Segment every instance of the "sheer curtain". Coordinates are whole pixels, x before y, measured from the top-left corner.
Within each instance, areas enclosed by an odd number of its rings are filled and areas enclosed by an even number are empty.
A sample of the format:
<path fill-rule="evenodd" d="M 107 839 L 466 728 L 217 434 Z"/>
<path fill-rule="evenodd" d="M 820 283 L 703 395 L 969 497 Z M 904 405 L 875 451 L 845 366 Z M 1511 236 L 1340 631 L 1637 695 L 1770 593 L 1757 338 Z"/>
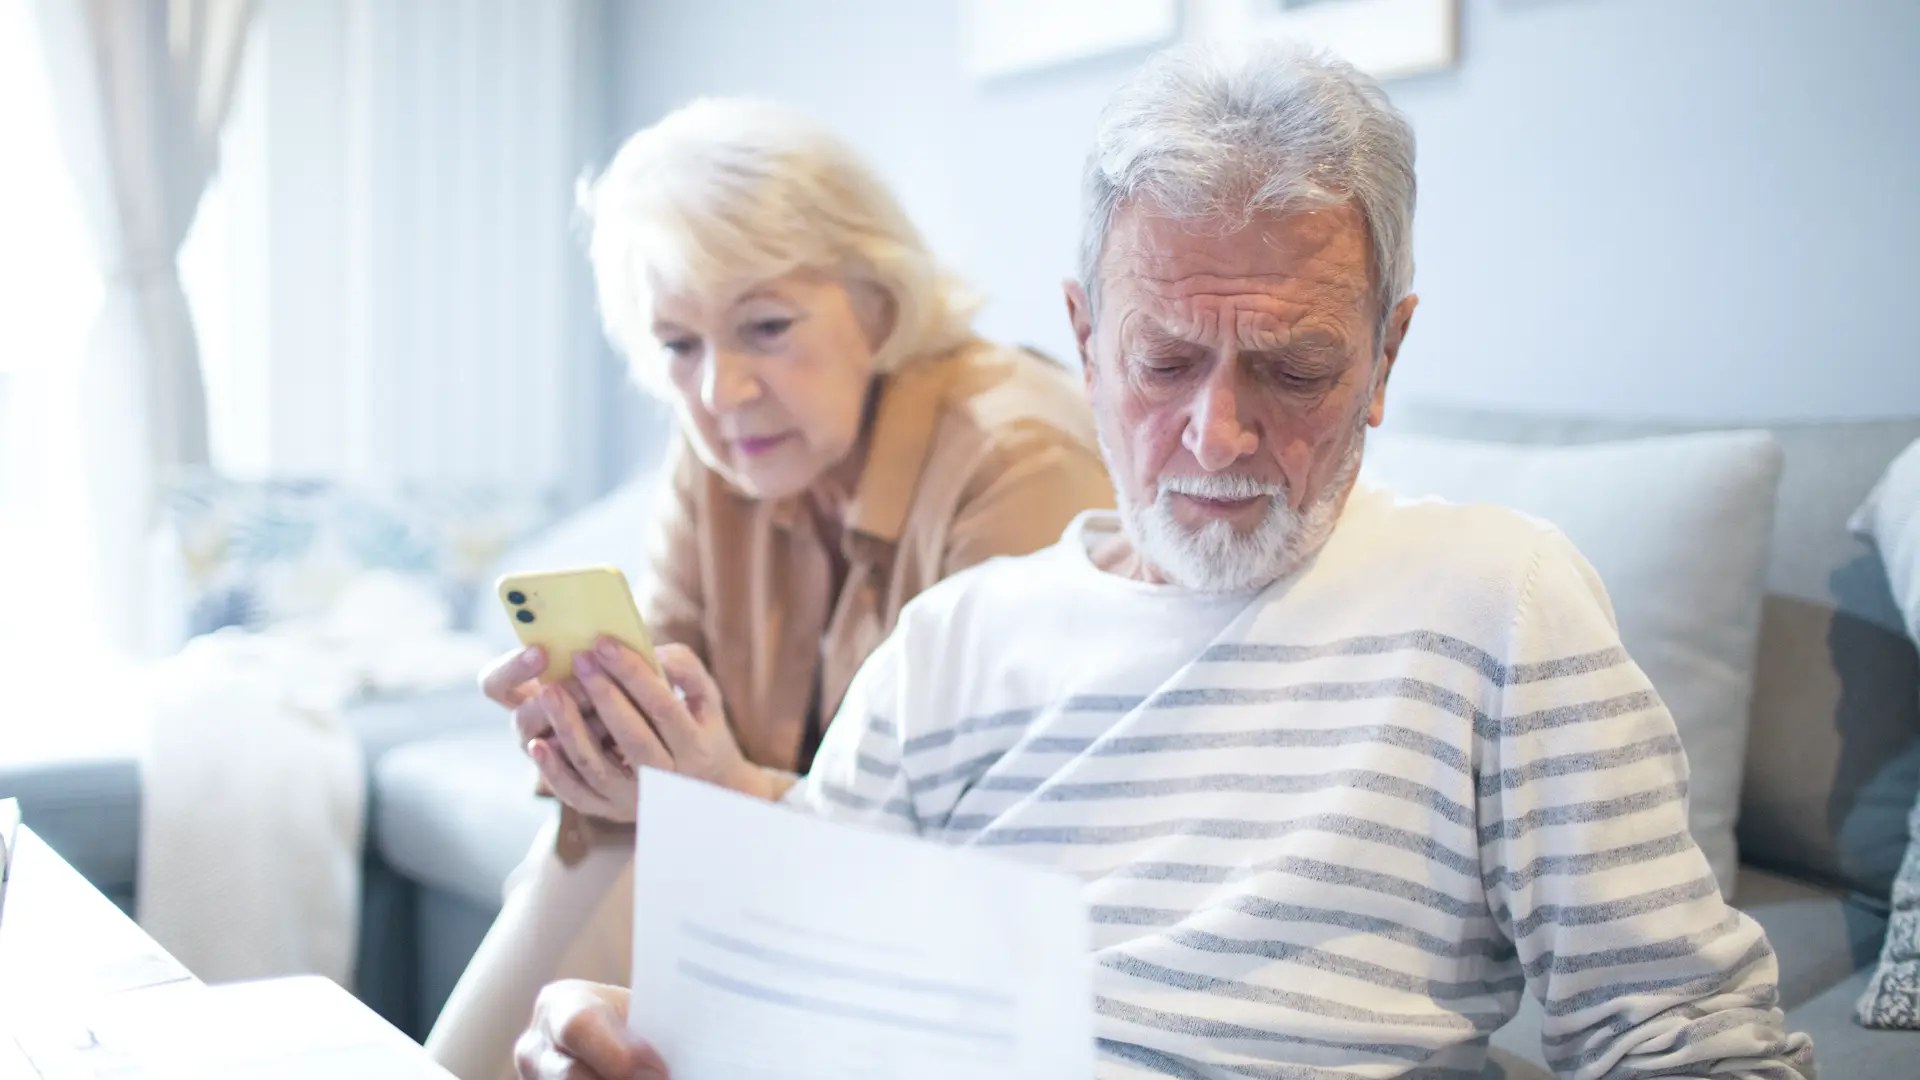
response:
<path fill-rule="evenodd" d="M 194 329 L 177 266 L 177 255 L 216 166 L 221 131 L 252 13 L 249 0 L 34 0 L 56 125 L 84 215 L 102 285 L 101 301 L 79 369 L 83 457 L 103 629 L 112 641 L 129 648 L 141 641 L 146 627 L 142 557 L 159 488 L 179 470 L 208 464 L 206 405 Z"/>
<path fill-rule="evenodd" d="M 0 178 L 0 316 L 0 582 L 0 680 L 14 696 L 0 725 L 0 754 L 48 740 L 71 741 L 126 714 L 125 710 L 88 697 L 109 686 L 144 633 L 142 554 L 159 488 L 175 470 L 207 463 L 206 411 L 195 338 L 175 259 L 216 165 L 219 135 L 252 10 L 247 0 L 0 0 L 0 138 L 9 164 Z"/>
<path fill-rule="evenodd" d="M 103 288 L 86 232 L 86 222 L 57 137 L 38 26 L 27 0 L 0 0 L 0 143 L 7 164 L 0 175 L 0 290 L 0 575 L 6 598 L 0 618 L 0 680 L 10 699 L 0 719 L 0 759 L 41 751 L 48 743 L 72 741 L 56 733 L 63 709 L 71 713 L 72 686 L 92 683 L 101 649 L 80 436 L 78 374 L 91 319 L 98 309 Z"/>

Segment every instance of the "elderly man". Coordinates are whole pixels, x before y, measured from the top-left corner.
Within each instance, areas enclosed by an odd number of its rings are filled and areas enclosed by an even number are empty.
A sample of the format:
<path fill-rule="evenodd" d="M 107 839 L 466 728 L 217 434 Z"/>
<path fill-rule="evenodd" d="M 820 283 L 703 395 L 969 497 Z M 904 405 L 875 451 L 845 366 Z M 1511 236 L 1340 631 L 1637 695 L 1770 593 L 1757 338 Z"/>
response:
<path fill-rule="evenodd" d="M 1491 1033 L 1514 1015 L 1523 991 L 1543 1002 L 1545 1056 L 1563 1076 L 1812 1076 L 1809 1040 L 1783 1032 L 1773 953 L 1758 926 L 1724 904 L 1685 823 L 1686 767 L 1670 715 L 1620 643 L 1604 589 L 1578 551 L 1552 526 L 1501 509 L 1403 501 L 1355 482 L 1367 428 L 1382 421 L 1388 378 L 1412 320 L 1413 136 L 1377 85 L 1338 61 L 1274 48 L 1228 55 L 1189 47 L 1161 54 L 1119 90 L 1102 115 L 1086 171 L 1082 271 L 1066 295 L 1120 512 L 1081 516 L 1053 549 L 961 574 L 921 596 L 861 672 L 809 775 L 789 789 L 739 759 L 710 686 L 681 685 L 686 704 L 629 660 L 594 700 L 635 757 L 833 818 L 1001 852 L 1079 875 L 1091 910 L 1101 1077 L 1374 1077 L 1479 1075 Z M 523 1076 L 655 1075 L 659 1059 L 624 1038 L 622 992 L 575 984 L 550 987 L 520 1048 Z"/>

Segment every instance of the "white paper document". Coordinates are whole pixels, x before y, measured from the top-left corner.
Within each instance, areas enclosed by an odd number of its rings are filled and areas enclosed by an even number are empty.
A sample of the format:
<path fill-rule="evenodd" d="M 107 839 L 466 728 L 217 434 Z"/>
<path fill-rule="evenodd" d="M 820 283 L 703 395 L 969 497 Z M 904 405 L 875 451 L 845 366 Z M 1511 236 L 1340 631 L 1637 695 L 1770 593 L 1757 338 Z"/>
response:
<path fill-rule="evenodd" d="M 838 825 L 674 775 L 647 770 L 642 775 L 634 873 L 635 921 L 631 1027 L 658 1047 L 675 1080 L 862 1080 L 1081 1079 L 1091 1077 L 1094 1049 L 1086 914 L 1077 881 L 981 853 Z"/>

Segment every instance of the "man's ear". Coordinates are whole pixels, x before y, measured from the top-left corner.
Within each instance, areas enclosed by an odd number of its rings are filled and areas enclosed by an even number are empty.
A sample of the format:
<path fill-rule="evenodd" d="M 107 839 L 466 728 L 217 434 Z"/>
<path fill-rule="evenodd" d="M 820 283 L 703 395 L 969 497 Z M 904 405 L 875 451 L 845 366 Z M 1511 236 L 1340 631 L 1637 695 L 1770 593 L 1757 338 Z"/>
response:
<path fill-rule="evenodd" d="M 1378 427 L 1384 420 L 1385 398 L 1386 388 L 1418 303 L 1418 295 L 1409 295 L 1397 304 L 1389 319 L 1382 345 L 1382 363 L 1373 388 L 1368 421 L 1370 426 Z"/>
<path fill-rule="evenodd" d="M 1093 315 L 1091 303 L 1084 286 L 1072 277 L 1061 282 L 1069 316 L 1075 336 L 1076 348 L 1082 363 L 1083 379 L 1090 391 L 1095 377 L 1095 369 L 1091 349 L 1091 338 L 1093 330 Z"/>

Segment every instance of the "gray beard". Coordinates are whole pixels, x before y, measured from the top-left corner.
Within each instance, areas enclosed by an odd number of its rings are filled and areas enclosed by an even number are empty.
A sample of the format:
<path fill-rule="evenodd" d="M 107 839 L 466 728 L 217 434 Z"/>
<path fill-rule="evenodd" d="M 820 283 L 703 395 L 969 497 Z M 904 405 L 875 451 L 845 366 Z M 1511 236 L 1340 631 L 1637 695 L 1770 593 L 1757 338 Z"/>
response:
<path fill-rule="evenodd" d="M 1223 593 L 1258 590 L 1292 573 L 1324 546 L 1336 525 L 1342 501 L 1358 474 L 1364 450 L 1366 414 L 1363 410 L 1341 462 L 1322 494 L 1311 504 L 1298 512 L 1292 506 L 1284 482 L 1270 498 L 1267 514 L 1254 528 L 1243 534 L 1226 521 L 1212 521 L 1196 530 L 1180 523 L 1172 512 L 1171 493 L 1163 483 L 1152 503 L 1140 504 L 1116 488 L 1116 498 L 1123 528 L 1139 554 L 1173 584 L 1198 592 Z M 1114 471 L 1114 460 L 1103 424 L 1096 424 L 1097 441 L 1111 475 Z"/>

